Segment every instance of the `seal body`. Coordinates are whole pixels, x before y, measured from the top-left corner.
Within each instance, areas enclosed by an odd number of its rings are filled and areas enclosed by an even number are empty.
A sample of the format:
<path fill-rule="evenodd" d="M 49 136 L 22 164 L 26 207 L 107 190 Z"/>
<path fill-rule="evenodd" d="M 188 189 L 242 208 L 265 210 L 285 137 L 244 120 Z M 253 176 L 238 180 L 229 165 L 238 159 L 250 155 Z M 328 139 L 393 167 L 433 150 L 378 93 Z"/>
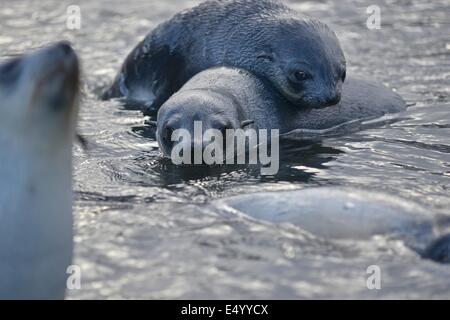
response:
<path fill-rule="evenodd" d="M 177 129 L 187 129 L 193 134 L 194 121 L 202 121 L 204 130 L 211 129 L 223 130 L 243 128 L 242 124 L 249 124 L 244 129 L 278 129 L 281 134 L 298 129 L 309 129 L 320 130 L 333 127 L 355 119 L 368 119 L 382 116 L 383 114 L 403 111 L 406 107 L 403 99 L 391 90 L 380 84 L 360 78 L 349 78 L 343 85 L 342 99 L 337 105 L 322 109 L 311 109 L 307 110 L 299 109 L 282 95 L 266 80 L 258 77 L 245 70 L 226 67 L 217 67 L 199 73 L 190 80 L 161 107 L 158 113 L 157 130 L 157 138 L 164 155 L 169 155 L 173 144 L 171 140 L 171 133 Z"/>
<path fill-rule="evenodd" d="M 72 171 L 72 145 L 77 115 L 78 69 L 77 57 L 68 44 L 59 43 L 0 65 L 0 275 L 0 299 L 64 299 L 67 275 L 66 270 L 71 263 L 73 242 L 72 221 L 72 191 L 71 187 Z"/>
<path fill-rule="evenodd" d="M 127 57 L 111 88 L 104 94 L 104 98 L 123 97 L 144 105 L 148 112 L 157 110 L 164 102 L 195 74 L 215 66 L 231 66 L 244 69 L 266 80 L 283 96 L 298 108 L 319 108 L 339 103 L 342 83 L 345 79 L 346 62 L 338 40 L 332 30 L 319 21 L 306 17 L 278 2 L 267 0 L 219 0 L 205 2 L 194 8 L 181 12 L 149 33 L 146 37 Z"/>
<path fill-rule="evenodd" d="M 326 239 L 343 240 L 368 240 L 375 235 L 385 235 L 391 238 L 401 240 L 409 247 L 425 257 L 440 262 L 448 262 L 450 250 L 450 236 L 445 234 L 450 222 L 450 216 L 442 214 L 430 214 L 430 210 L 410 201 L 382 193 L 366 190 L 358 190 L 342 187 L 319 187 L 299 190 L 259 193 L 231 197 L 214 201 L 213 205 L 216 209 L 243 213 L 251 217 L 276 223 L 292 223 L 315 235 Z"/>

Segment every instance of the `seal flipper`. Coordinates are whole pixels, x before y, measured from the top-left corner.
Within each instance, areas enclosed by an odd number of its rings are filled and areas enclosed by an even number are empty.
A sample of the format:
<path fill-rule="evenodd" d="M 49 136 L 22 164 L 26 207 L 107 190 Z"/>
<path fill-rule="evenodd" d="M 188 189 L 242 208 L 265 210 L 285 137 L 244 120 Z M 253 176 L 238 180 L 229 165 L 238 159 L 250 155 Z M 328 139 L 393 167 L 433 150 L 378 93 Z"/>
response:
<path fill-rule="evenodd" d="M 145 115 L 154 114 L 164 102 L 186 82 L 185 74 L 180 74 L 180 70 L 184 69 L 185 62 L 181 55 L 171 51 L 168 45 L 151 48 L 148 48 L 142 41 L 129 55 L 125 61 L 119 74 L 116 78 L 112 86 L 102 96 L 103 100 L 120 97 L 125 97 L 127 101 L 132 101 L 131 105 L 135 109 L 138 104 Z"/>
<path fill-rule="evenodd" d="M 425 250 L 422 255 L 423 258 L 432 260 L 436 262 L 443 263 L 450 263 L 450 233 L 440 237 L 431 243 Z"/>

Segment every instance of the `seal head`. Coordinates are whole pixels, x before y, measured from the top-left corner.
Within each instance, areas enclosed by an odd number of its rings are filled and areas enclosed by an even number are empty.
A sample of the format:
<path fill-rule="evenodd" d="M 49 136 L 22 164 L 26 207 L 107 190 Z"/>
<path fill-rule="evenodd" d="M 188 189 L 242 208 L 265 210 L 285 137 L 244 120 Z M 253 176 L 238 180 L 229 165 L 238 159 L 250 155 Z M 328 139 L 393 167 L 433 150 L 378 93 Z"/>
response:
<path fill-rule="evenodd" d="M 234 43 L 228 47 L 234 48 L 226 53 L 225 65 L 238 65 L 242 68 L 251 71 L 260 78 L 269 82 L 288 100 L 295 106 L 303 109 L 314 108 L 320 108 L 335 105 L 340 102 L 342 85 L 346 77 L 346 62 L 343 51 L 335 34 L 328 26 L 314 19 L 296 17 L 290 14 L 278 16 L 268 20 L 261 21 L 257 24 L 262 24 L 261 28 L 251 29 L 243 25 L 237 34 L 232 35 L 230 41 Z M 242 38 L 247 38 L 247 41 L 242 41 Z M 254 52 L 253 57 L 248 54 Z"/>
<path fill-rule="evenodd" d="M 76 100 L 78 96 L 78 81 L 79 75 L 78 60 L 73 50 L 67 42 L 60 42 L 52 46 L 37 51 L 31 54 L 9 60 L 0 66 L 0 96 L 2 100 L 0 104 L 0 110 L 1 114 L 0 125 L 5 134 L 10 131 L 18 139 L 20 135 L 26 136 L 25 140 L 35 139 L 37 144 L 42 143 L 50 144 L 57 139 L 67 138 L 72 139 L 78 111 Z"/>
<path fill-rule="evenodd" d="M 186 90 L 176 94 L 163 105 L 158 112 L 157 131 L 157 139 L 164 156 L 170 157 L 172 150 L 177 143 L 190 143 L 190 149 L 194 150 L 196 145 L 200 146 L 202 151 L 205 147 L 205 141 L 202 137 L 206 131 L 211 129 L 219 131 L 226 138 L 226 129 L 241 129 L 243 116 L 241 112 L 238 103 L 230 96 L 223 92 L 219 92 L 211 90 L 195 89 L 197 90 Z M 179 129 L 183 129 L 190 133 L 191 137 L 191 141 L 172 141 L 174 132 Z M 196 122 L 201 124 L 201 137 L 194 136 L 196 132 L 194 127 Z M 225 145 L 223 150 L 226 150 L 226 141 L 224 141 Z"/>

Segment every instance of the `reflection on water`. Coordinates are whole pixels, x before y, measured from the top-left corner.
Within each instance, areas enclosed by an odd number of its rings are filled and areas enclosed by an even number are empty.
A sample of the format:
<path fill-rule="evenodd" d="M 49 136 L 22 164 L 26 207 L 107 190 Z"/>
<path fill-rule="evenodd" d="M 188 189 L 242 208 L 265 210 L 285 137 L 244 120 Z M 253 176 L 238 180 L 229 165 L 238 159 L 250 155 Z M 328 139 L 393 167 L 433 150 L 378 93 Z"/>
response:
<path fill-rule="evenodd" d="M 132 48 L 155 25 L 181 9 L 194 5 L 197 1 L 77 1 L 82 13 L 82 29 L 73 31 L 65 29 L 65 9 L 73 2 L 47 0 L 36 2 L 6 0 L 0 9 L 0 59 L 63 38 L 71 41 L 81 56 L 84 73 L 84 95 L 79 130 L 89 141 L 88 151 L 75 147 L 75 170 L 76 263 L 82 267 L 83 277 L 82 290 L 69 292 L 71 298 L 394 298 L 449 298 L 450 268 L 421 259 L 399 242 L 383 237 L 377 237 L 371 241 L 338 243 L 323 240 L 291 225 L 276 225 L 239 216 L 224 215 L 211 209 L 203 203 L 225 196 L 272 190 L 282 190 L 323 185 L 342 185 L 380 190 L 420 202 L 436 210 L 447 211 L 450 207 L 450 104 L 448 80 L 450 76 L 448 28 L 448 0 L 377 1 L 357 0 L 309 2 L 289 1 L 290 5 L 330 24 L 336 31 L 346 54 L 350 72 L 371 77 L 394 88 L 413 105 L 397 122 L 389 122 L 344 136 L 332 136 L 321 141 L 283 143 L 280 170 L 275 177 L 261 177 L 259 168 L 246 167 L 180 168 L 161 158 L 152 127 L 146 125 L 139 111 L 126 109 L 120 101 L 101 102 L 97 97 L 114 76 L 122 61 Z M 372 31 L 365 29 L 365 7 L 376 3 L 381 7 L 382 30 Z M 382 269 L 383 290 L 368 290 L 365 285 L 366 267 L 377 263 Z"/>

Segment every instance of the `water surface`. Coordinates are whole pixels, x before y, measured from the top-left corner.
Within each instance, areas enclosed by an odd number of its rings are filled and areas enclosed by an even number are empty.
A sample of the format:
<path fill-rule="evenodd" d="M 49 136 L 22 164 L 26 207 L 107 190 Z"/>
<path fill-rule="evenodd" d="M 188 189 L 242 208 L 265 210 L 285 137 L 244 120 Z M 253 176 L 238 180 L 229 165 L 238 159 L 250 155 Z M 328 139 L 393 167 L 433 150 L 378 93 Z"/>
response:
<path fill-rule="evenodd" d="M 69 298 L 433 298 L 450 298 L 450 267 L 422 260 L 400 242 L 381 237 L 362 242 L 340 242 L 326 241 L 289 224 L 277 225 L 245 218 L 225 216 L 202 205 L 210 200 L 243 193 L 304 188 L 321 185 L 348 186 L 382 191 L 422 203 L 434 211 L 448 212 L 450 207 L 450 58 L 450 6 L 448 0 L 365 1 L 359 0 L 304 2 L 288 1 L 292 7 L 323 20 L 336 30 L 347 57 L 349 74 L 363 75 L 384 83 L 399 92 L 412 105 L 398 122 L 344 136 L 326 139 L 320 142 L 291 144 L 283 149 L 281 169 L 275 177 L 261 177 L 257 168 L 181 169 L 162 159 L 151 131 L 138 111 L 127 110 L 117 101 L 101 102 L 97 96 L 112 79 L 124 58 L 149 30 L 181 9 L 194 5 L 198 1 L 22 1 L 3 0 L 0 10 L 0 59 L 61 39 L 71 40 L 83 63 L 83 99 L 79 131 L 87 137 L 91 148 L 87 152 L 75 147 L 75 197 L 76 241 L 75 263 L 82 267 L 82 289 L 68 292 Z M 366 267 L 374 263 L 382 268 L 382 290 L 368 290 L 366 286 Z M 67 30 L 65 9 L 71 4 L 80 5 L 83 25 L 80 30 Z M 365 9 L 372 3 L 381 7 L 382 29 L 367 30 Z"/>

